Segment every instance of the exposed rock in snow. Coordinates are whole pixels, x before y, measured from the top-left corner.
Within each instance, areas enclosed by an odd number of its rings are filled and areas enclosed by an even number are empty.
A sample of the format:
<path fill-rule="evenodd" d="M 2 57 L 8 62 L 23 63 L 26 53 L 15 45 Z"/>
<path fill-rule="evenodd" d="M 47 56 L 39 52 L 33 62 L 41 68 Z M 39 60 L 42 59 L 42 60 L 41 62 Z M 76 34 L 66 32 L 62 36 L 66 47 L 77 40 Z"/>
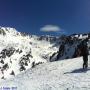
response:
<path fill-rule="evenodd" d="M 19 73 L 28 69 L 31 68 L 31 67 L 36 65 L 41 63 L 48 62 L 50 57 L 53 53 L 54 52 L 58 50 L 58 48 L 56 47 L 51 48 L 54 44 L 53 42 L 51 45 L 50 41 L 45 40 L 41 39 L 43 40 L 38 40 L 39 36 L 24 34 L 25 33 L 21 33 L 17 31 L 13 28 L 5 27 L 0 27 L 0 80 L 1 78 L 6 79 L 12 77 L 12 75 L 15 75 L 19 74 Z M 13 74 L 12 73 L 13 70 Z M 34 62 L 34 65 L 33 64 Z"/>
<path fill-rule="evenodd" d="M 63 35 L 59 37 L 52 36 L 46 35 L 48 36 L 42 36 L 30 35 L 23 33 L 18 32 L 16 29 L 8 27 L 0 27 L 0 79 L 8 79 L 17 75 L 21 73 L 22 72 L 24 72 L 29 69 L 36 66 L 37 65 L 51 61 L 53 61 L 67 59 L 73 58 L 74 53 L 77 48 L 77 45 L 80 44 L 81 40 L 86 39 L 84 38 L 89 38 L 90 34 L 86 34 L 74 35 L 67 36 Z"/>
<path fill-rule="evenodd" d="M 88 42 L 88 50 L 90 47 L 90 39 L 89 41 L 90 37 L 89 39 L 88 34 L 82 35 L 84 34 L 80 34 L 80 36 L 76 37 L 76 33 L 75 36 L 70 35 L 72 36 L 64 36 L 60 38 L 62 42 L 61 42 L 58 52 L 57 52 L 51 55 L 53 56 L 50 57 L 50 61 L 55 61 L 60 60 L 74 58 L 79 56 L 74 54 L 77 52 L 78 52 L 79 47 L 77 46 L 81 46 L 80 45 L 83 40 L 86 42 L 86 38 L 88 40 L 87 44 Z M 81 38 L 81 36 L 82 36 L 82 37 Z M 90 50 L 89 49 L 89 51 L 90 51 Z"/>
<path fill-rule="evenodd" d="M 16 76 L 15 78 L 8 80 L 4 80 L 0 83 L 0 87 L 6 87 L 13 88 L 11 87 L 17 88 L 14 90 L 90 90 L 90 74 L 89 67 L 87 70 L 83 70 L 82 67 L 82 57 L 79 58 L 71 59 L 58 61 L 54 62 L 50 62 L 43 64 L 39 65 L 32 69 L 29 69 L 23 73 L 20 73 L 22 74 Z M 89 61 L 89 66 L 90 64 L 90 59 Z"/>

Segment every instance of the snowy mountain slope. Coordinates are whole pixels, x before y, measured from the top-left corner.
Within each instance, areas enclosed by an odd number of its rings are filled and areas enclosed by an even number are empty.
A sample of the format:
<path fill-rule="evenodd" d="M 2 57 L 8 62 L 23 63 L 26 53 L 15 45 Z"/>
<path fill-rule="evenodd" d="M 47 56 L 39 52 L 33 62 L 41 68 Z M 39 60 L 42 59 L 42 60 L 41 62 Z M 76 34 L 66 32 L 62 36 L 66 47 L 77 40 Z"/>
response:
<path fill-rule="evenodd" d="M 0 27 L 0 79 L 4 79 L 9 78 L 18 74 L 23 71 L 27 70 L 29 68 L 33 67 L 37 64 L 49 61 L 50 54 L 51 56 L 54 51 L 57 51 L 58 48 L 56 47 L 50 48 L 53 46 L 53 42 L 52 45 L 49 41 L 43 40 L 41 41 L 37 39 L 40 37 L 33 35 L 26 35 L 17 31 L 13 28 L 5 27 Z"/>
<path fill-rule="evenodd" d="M 11 88 L 13 87 L 18 88 L 14 90 L 90 90 L 90 73 L 89 69 L 86 71 L 82 70 L 82 57 L 79 58 L 71 59 L 59 61 L 54 62 L 50 62 L 43 64 L 39 65 L 32 69 L 29 69 L 23 73 L 19 75 L 18 75 L 13 79 L 7 80 L 0 82 L 0 87 L 3 88 L 7 87 Z M 90 65 L 90 58 L 89 60 L 89 67 Z"/>
<path fill-rule="evenodd" d="M 90 34 L 84 34 L 67 36 L 63 35 L 59 37 L 51 36 L 47 35 L 45 36 L 41 36 L 31 35 L 19 32 L 16 29 L 8 27 L 0 27 L 0 80 L 3 79 L 8 79 L 17 75 L 21 73 L 22 72 L 26 71 L 26 70 L 36 66 L 36 65 L 52 61 L 55 61 L 60 60 L 74 58 L 78 56 L 74 56 L 77 51 L 78 46 L 83 39 L 88 38 L 88 39 L 90 38 Z"/>

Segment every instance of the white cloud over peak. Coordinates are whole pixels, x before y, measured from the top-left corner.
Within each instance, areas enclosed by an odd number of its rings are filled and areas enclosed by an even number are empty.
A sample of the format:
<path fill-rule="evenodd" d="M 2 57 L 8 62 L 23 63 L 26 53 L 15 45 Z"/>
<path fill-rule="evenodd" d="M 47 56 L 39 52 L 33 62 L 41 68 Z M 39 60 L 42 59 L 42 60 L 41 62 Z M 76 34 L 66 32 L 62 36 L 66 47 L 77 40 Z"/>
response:
<path fill-rule="evenodd" d="M 47 32 L 54 32 L 61 31 L 61 28 L 59 26 L 53 25 L 45 25 L 44 27 L 40 28 L 40 31 Z"/>

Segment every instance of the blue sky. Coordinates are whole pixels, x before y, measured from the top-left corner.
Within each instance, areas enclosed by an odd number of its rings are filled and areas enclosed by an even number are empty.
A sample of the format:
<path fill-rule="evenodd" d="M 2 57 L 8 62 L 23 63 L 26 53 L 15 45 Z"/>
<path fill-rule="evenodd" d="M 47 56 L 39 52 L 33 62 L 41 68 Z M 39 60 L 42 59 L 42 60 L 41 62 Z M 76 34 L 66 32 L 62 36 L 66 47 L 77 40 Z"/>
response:
<path fill-rule="evenodd" d="M 32 34 L 38 34 L 36 35 L 46 34 L 50 34 L 57 35 L 64 34 L 81 33 L 86 33 L 90 31 L 90 0 L 0 0 L 0 26 L 7 26 L 16 28 L 18 31 L 25 32 Z"/>

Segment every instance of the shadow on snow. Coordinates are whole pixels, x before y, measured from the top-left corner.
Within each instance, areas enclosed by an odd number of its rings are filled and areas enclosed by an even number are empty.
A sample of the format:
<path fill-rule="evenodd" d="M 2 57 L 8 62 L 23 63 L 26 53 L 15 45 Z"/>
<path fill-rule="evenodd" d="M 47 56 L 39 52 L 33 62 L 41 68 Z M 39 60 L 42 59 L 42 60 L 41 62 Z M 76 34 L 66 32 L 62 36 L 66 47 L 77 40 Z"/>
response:
<path fill-rule="evenodd" d="M 86 69 L 81 68 L 74 70 L 70 72 L 66 72 L 63 74 L 75 73 L 83 73 L 88 71 L 89 69 L 90 71 L 90 68 Z"/>

